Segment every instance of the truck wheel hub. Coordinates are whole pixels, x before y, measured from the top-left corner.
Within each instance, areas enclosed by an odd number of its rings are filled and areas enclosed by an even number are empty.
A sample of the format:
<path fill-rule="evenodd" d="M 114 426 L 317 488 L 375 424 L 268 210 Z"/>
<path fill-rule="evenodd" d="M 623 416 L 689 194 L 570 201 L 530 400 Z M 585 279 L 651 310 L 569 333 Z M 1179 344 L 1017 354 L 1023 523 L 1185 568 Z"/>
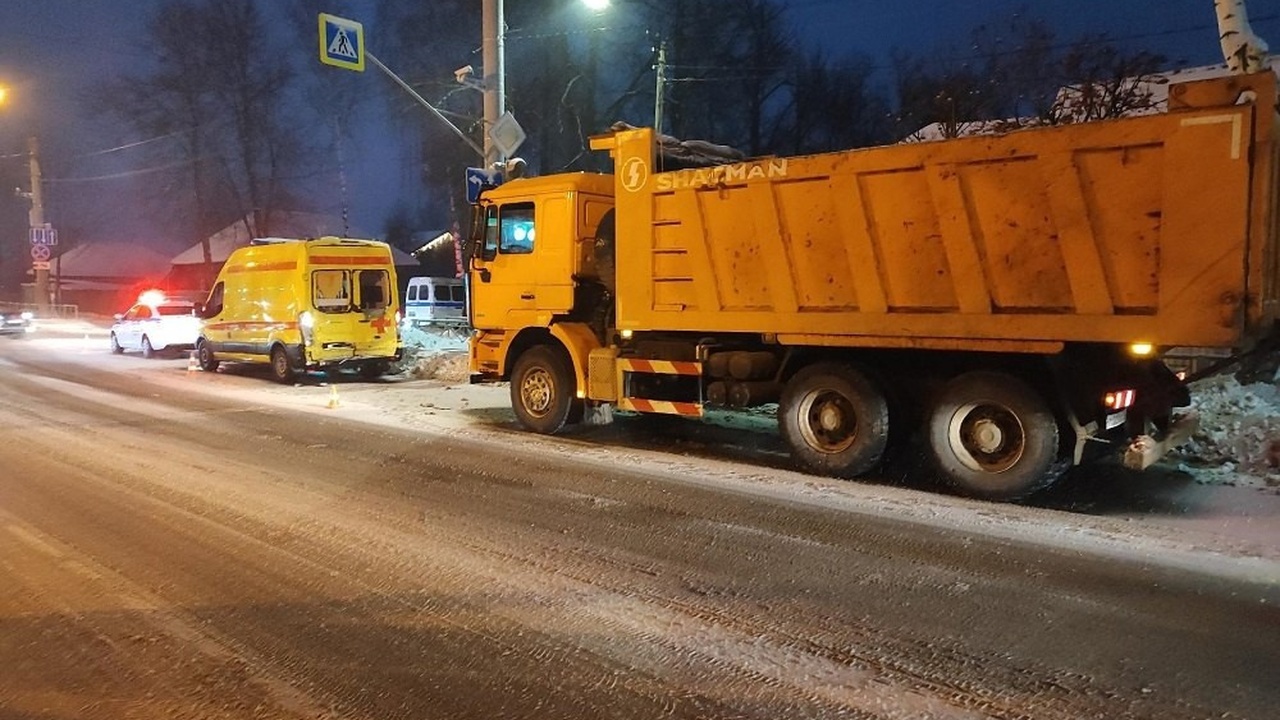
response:
<path fill-rule="evenodd" d="M 1004 434 L 1000 426 L 991 420 L 985 419 L 978 422 L 973 430 L 972 439 L 974 449 L 980 452 L 989 454 L 997 451 L 1003 442 Z"/>

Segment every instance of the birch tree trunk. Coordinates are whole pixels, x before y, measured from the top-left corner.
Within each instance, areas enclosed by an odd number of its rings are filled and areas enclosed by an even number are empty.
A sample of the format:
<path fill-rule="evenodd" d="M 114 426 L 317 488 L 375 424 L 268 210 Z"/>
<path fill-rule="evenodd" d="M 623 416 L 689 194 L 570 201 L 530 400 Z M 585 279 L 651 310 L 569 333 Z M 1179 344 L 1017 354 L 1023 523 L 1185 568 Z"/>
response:
<path fill-rule="evenodd" d="M 1244 0 L 1214 0 L 1220 36 L 1221 47 L 1228 69 L 1233 72 L 1246 73 L 1261 72 L 1266 66 L 1268 48 L 1265 42 L 1253 32 L 1249 24 Z"/>

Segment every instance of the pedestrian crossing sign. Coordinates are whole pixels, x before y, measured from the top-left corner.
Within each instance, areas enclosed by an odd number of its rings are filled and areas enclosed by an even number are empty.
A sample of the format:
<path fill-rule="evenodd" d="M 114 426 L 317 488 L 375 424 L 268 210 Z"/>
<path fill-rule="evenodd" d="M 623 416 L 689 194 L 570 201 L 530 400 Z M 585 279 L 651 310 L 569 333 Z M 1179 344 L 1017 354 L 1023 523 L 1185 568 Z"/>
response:
<path fill-rule="evenodd" d="M 365 70 L 365 51 L 362 23 L 327 14 L 321 13 L 319 17 L 319 41 L 320 59 L 322 63 L 359 72 Z"/>

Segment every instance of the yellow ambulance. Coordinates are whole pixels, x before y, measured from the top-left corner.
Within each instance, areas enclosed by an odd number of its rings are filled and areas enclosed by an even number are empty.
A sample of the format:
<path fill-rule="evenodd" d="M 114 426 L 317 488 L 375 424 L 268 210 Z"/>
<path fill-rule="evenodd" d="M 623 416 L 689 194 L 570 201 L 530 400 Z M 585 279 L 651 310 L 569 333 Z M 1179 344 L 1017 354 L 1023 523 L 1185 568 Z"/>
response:
<path fill-rule="evenodd" d="M 401 353 L 398 329 L 399 311 L 395 269 L 389 246 L 379 241 L 332 237 L 302 240 L 264 238 L 233 252 L 222 268 L 200 312 L 203 322 L 196 350 L 201 369 L 212 372 L 223 362 L 269 363 L 273 378 L 288 384 L 302 371 L 351 366 L 370 378 L 384 374 Z"/>

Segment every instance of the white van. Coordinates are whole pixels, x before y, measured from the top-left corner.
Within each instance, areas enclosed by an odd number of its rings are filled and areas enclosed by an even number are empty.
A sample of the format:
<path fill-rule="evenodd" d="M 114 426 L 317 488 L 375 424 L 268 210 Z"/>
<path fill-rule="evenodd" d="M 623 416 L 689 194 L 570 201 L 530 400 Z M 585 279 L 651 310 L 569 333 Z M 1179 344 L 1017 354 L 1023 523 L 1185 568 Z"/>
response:
<path fill-rule="evenodd" d="M 465 288 L 461 279 L 434 277 L 414 277 L 409 280 L 404 308 L 405 312 L 405 322 L 413 326 L 434 325 L 463 325 L 467 323 Z"/>

